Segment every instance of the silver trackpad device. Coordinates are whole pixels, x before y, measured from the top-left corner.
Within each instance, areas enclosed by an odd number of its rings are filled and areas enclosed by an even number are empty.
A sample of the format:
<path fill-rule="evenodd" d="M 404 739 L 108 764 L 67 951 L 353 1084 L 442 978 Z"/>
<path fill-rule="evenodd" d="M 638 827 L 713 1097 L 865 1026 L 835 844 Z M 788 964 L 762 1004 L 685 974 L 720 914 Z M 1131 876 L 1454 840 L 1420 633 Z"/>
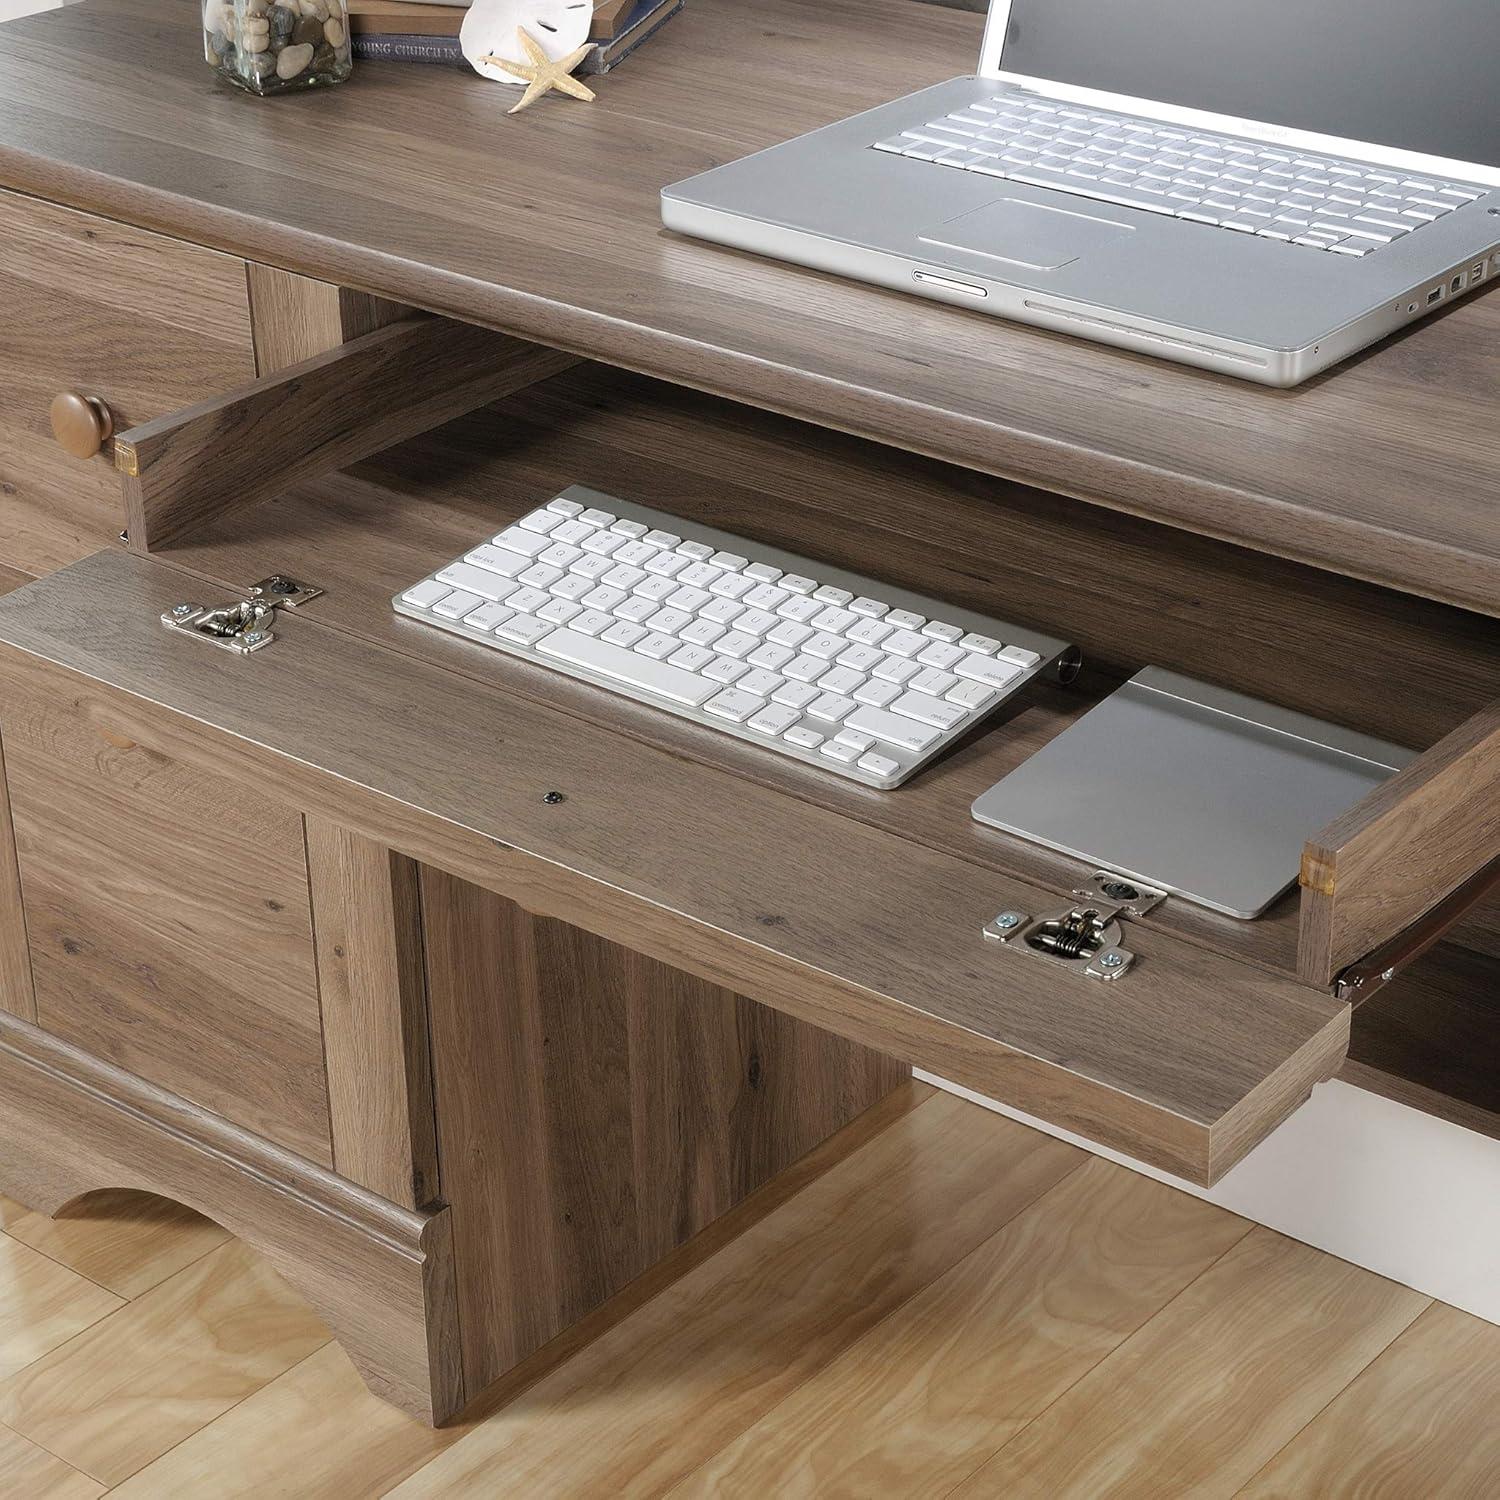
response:
<path fill-rule="evenodd" d="M 1002 198 L 918 234 L 920 242 L 941 248 L 961 251 L 1032 269 L 1055 270 L 1134 231 L 1132 226 L 1094 214 L 1045 206 L 1018 199 Z"/>
<path fill-rule="evenodd" d="M 977 799 L 972 808 L 976 820 L 1234 917 L 1257 917 L 1297 880 L 1304 842 L 1416 757 L 1412 751 L 1161 669 L 1147 668 Z"/>

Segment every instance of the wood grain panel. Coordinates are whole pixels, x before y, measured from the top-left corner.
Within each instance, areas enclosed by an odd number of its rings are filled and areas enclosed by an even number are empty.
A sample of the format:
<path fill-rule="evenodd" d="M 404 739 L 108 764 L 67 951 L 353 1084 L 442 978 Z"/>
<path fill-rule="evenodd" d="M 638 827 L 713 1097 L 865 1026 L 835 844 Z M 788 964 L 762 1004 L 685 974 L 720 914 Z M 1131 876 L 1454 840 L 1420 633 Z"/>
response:
<path fill-rule="evenodd" d="M 213 1495 L 216 1500 L 259 1500 L 274 1495 L 296 1496 L 298 1500 L 349 1500 L 355 1496 L 377 1497 L 455 1440 L 455 1429 L 433 1431 L 372 1395 L 337 1344 L 328 1344 L 111 1491 L 118 1500 L 161 1500 L 165 1496 Z"/>
<path fill-rule="evenodd" d="M 1036 493 L 614 371 L 585 366 L 336 477 L 230 517 L 173 551 L 173 558 L 229 585 L 263 570 L 267 534 L 293 534 L 308 569 L 331 590 L 317 612 L 321 621 L 675 749 L 685 729 L 659 712 L 509 664 L 392 616 L 389 596 L 577 479 L 758 539 L 833 560 L 967 606 L 1066 633 L 1098 669 L 1066 691 L 1039 684 L 987 731 L 943 757 L 894 797 L 871 798 L 857 788 L 810 782 L 803 769 L 708 731 L 690 735 L 695 756 L 776 787 L 1068 894 L 1079 879 L 1078 863 L 979 826 L 968 815 L 973 800 L 1144 663 L 1157 662 L 1423 749 L 1500 695 L 1500 623 Z M 1171 901 L 1148 921 L 1245 960 L 1295 973 L 1299 910 L 1292 894 L 1253 924 Z M 1470 923 L 1468 941 L 1500 956 L 1500 930 Z"/>
<path fill-rule="evenodd" d="M 133 549 L 143 551 L 159 548 L 227 508 L 275 493 L 309 474 L 333 470 L 556 373 L 574 362 L 568 355 L 471 326 L 427 318 L 388 325 L 243 386 L 119 433 L 113 447 L 121 476 Z"/>
<path fill-rule="evenodd" d="M 121 1297 L 134 1298 L 209 1253 L 229 1236 L 226 1230 L 181 1205 L 138 1192 L 104 1191 L 81 1200 L 54 1219 L 0 1198 L 0 1226 L 7 1235 L 26 1244 Z"/>
<path fill-rule="evenodd" d="M 0 1490 L 32 1500 L 95 1500 L 104 1493 L 104 1486 L 71 1468 L 61 1460 L 7 1428 L 0 1427 Z"/>
<path fill-rule="evenodd" d="M 1249 1231 L 1244 1220 L 1095 1158 L 1081 1167 L 942 1277 L 914 1297 L 671 1491 L 672 1499 L 829 1500 L 833 1497 L 900 1496 L 905 1500 L 940 1500 Z"/>
<path fill-rule="evenodd" d="M 1299 948 L 1299 970 L 1311 983 L 1328 983 L 1345 967 L 1397 934 L 1500 855 L 1500 701 L 1486 708 L 1309 840 L 1302 860 L 1302 936 Z"/>
<path fill-rule="evenodd" d="M 330 284 L 256 263 L 247 264 L 251 316 L 258 376 L 265 377 L 332 349 L 347 341 L 411 315 L 411 309 Z"/>
<path fill-rule="evenodd" d="M 328 1330 L 252 1249 L 232 1241 L 21 1373 L 0 1384 L 0 1420 L 108 1486 L 119 1482 L 329 1340 Z"/>
<path fill-rule="evenodd" d="M 426 1422 L 448 1420 L 462 1402 L 447 1212 L 403 1210 L 318 1166 L 19 1021 L 0 1016 L 0 1188 L 42 1213 L 54 1214 L 104 1188 L 131 1189 L 173 1199 L 213 1219 L 262 1256 L 315 1307 L 375 1392 Z"/>
<path fill-rule="evenodd" d="M 5 762 L 3 741 L 0 741 L 0 1009 L 28 1020 L 36 1018 L 35 993 Z"/>
<path fill-rule="evenodd" d="M 980 927 L 1000 909 L 1046 910 L 1048 893 L 806 801 L 728 775 L 682 752 L 663 751 L 408 658 L 396 675 L 386 654 L 297 615 L 247 674 L 225 675 L 211 652 L 171 638 L 154 620 L 182 585 L 162 565 L 112 552 L 39 584 L 22 612 L 0 599 L 8 678 L 17 694 L 81 696 L 92 713 L 190 760 L 204 760 L 424 861 L 797 1017 L 908 1060 L 1199 1181 L 1217 1177 L 1253 1137 L 1243 1110 L 1266 1132 L 1343 1058 L 1348 1008 L 1305 987 L 1144 928 L 1131 941 L 1152 981 L 1096 987 L 1057 967 L 983 943 Z M 120 630 L 106 643 L 78 627 L 73 590 L 114 600 Z M 701 861 L 686 861 L 678 830 L 685 811 L 719 832 L 720 846 Z M 276 748 L 267 745 L 259 694 L 277 703 Z M 88 675 L 61 675 L 42 658 L 56 655 Z M 882 914 L 901 911 L 899 930 Z"/>
<path fill-rule="evenodd" d="M 119 481 L 107 454 L 86 463 L 66 455 L 51 434 L 49 408 L 55 395 L 70 390 L 104 399 L 121 429 L 254 377 L 254 366 L 243 264 L 239 260 L 102 219 L 0 192 L 0 548 L 0 562 L 40 575 L 117 540 L 125 521 Z"/>
<path fill-rule="evenodd" d="M 120 1307 L 123 1300 L 21 1242 L 0 1233 L 0 1383 L 23 1370 Z"/>
<path fill-rule="evenodd" d="M 413 862 L 321 819 L 309 816 L 306 826 L 331 1124 L 333 1163 L 338 1173 L 406 1207 L 421 1207 L 439 1197 L 439 1178 L 432 1096 L 418 873 Z"/>
<path fill-rule="evenodd" d="M 956 1500 L 1003 1495 L 1008 1500 L 1092 1500 L 1104 1492 L 1123 1500 L 1198 1493 L 1230 1495 L 1418 1317 L 1430 1299 L 1257 1226 L 1158 1316 L 1096 1366 L 953 1493 Z"/>
<path fill-rule="evenodd" d="M 452 1211 L 468 1391 L 478 1392 L 897 1086 L 908 1068 L 559 922 L 534 919 L 512 903 L 426 868 L 422 885 L 444 1196 Z"/>
<path fill-rule="evenodd" d="M 1500 462 L 1500 430 L 1482 414 L 1499 400 L 1500 297 L 1477 296 L 1296 392 L 1272 391 L 663 234 L 658 200 L 662 186 L 974 67 L 980 18 L 892 0 L 707 0 L 610 78 L 597 106 L 502 119 L 497 96 L 480 81 L 426 68 L 372 69 L 329 110 L 315 98 L 251 115 L 237 98 L 204 89 L 193 12 L 182 2 L 175 33 L 156 0 L 107 0 L 13 23 L 0 38 L 0 180 L 247 257 L 461 318 L 1126 511 L 1493 614 L 1500 610 L 1500 542 L 1493 523 L 1493 477 Z M 156 40 L 138 70 L 115 66 L 144 29 Z"/>
<path fill-rule="evenodd" d="M 181 764 L 149 746 L 63 709 L 12 700 L 6 704 L 5 742 L 39 1021 L 45 1028 L 325 1164 L 330 1161 L 328 1109 L 301 819 L 241 783 Z"/>
<path fill-rule="evenodd" d="M 1085 1159 L 1077 1149 L 941 1094 L 922 1104 L 602 1338 L 512 1402 L 500 1420 L 483 1424 L 391 1493 L 403 1500 L 490 1500 L 499 1476 L 507 1493 L 565 1495 L 571 1500 L 662 1495 L 882 1320 L 1034 1202 Z"/>
<path fill-rule="evenodd" d="M 1450 1307 L 1435 1303 L 1240 1491 L 1237 1500 L 1284 1500 L 1300 1496 L 1420 1496 L 1427 1500 L 1480 1500 L 1500 1487 L 1500 1433 L 1490 1415 L 1500 1408 L 1500 1329 Z"/>

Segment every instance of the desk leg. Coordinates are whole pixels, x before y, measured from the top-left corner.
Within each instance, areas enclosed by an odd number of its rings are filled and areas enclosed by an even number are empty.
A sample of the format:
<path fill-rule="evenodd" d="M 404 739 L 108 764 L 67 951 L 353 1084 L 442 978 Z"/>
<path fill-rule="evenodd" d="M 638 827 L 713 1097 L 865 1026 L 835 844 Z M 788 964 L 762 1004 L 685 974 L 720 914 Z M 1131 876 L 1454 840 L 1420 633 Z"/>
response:
<path fill-rule="evenodd" d="M 466 1394 L 469 1399 L 873 1104 L 910 1075 L 907 1066 L 558 921 L 533 917 L 513 903 L 431 869 L 423 869 L 421 884 L 443 1199 L 450 1208 Z"/>

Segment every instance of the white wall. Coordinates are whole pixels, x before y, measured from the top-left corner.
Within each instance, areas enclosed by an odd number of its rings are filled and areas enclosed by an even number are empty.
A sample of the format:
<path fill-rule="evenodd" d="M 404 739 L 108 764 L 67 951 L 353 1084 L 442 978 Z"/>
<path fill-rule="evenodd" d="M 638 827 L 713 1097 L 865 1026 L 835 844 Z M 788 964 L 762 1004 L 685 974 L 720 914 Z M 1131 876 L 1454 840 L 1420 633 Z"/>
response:
<path fill-rule="evenodd" d="M 67 0 L 0 0 L 0 23 L 36 12 L 58 8 Z"/>

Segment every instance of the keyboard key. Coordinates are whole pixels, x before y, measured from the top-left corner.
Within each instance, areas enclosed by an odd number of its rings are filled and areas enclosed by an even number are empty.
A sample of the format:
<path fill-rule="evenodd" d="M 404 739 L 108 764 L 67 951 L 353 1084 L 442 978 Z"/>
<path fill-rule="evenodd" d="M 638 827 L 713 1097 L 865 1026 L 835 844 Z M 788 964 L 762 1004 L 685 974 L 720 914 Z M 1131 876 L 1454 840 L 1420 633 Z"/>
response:
<path fill-rule="evenodd" d="M 727 627 L 714 621 L 700 617 L 692 621 L 679 632 L 680 639 L 691 644 L 703 646 L 710 646 L 727 632 Z"/>
<path fill-rule="evenodd" d="M 702 675 L 718 683 L 733 683 L 752 669 L 747 662 L 725 657 L 716 657 L 714 661 L 702 669 Z"/>
<path fill-rule="evenodd" d="M 597 610 L 585 609 L 568 622 L 573 631 L 591 636 L 599 635 L 617 622 L 608 614 Z M 671 641 L 675 649 L 676 642 L 671 638 L 665 638 Z"/>
<path fill-rule="evenodd" d="M 823 741 L 825 737 L 816 731 L 805 725 L 800 725 L 788 730 L 784 736 L 786 742 L 804 749 L 816 749 Z"/>
<path fill-rule="evenodd" d="M 716 642 L 716 649 L 719 654 L 736 658 L 745 658 L 761 644 L 758 636 L 732 629 Z"/>
<path fill-rule="evenodd" d="M 975 681 L 960 681 L 943 695 L 947 700 L 973 712 L 982 711 L 999 696 L 995 689 Z"/>
<path fill-rule="evenodd" d="M 844 605 L 850 602 L 854 596 L 850 591 L 828 585 L 824 585 L 815 589 L 812 597 L 826 604 L 839 605 Z"/>
<path fill-rule="evenodd" d="M 541 508 L 522 518 L 517 524 L 521 527 L 545 535 L 564 523 L 566 518 L 548 508 Z"/>
<path fill-rule="evenodd" d="M 448 585 L 435 580 L 428 580 L 404 592 L 401 597 L 404 602 L 420 608 L 428 608 L 447 596 L 452 591 Z"/>
<path fill-rule="evenodd" d="M 809 716 L 834 723 L 841 722 L 856 706 L 855 700 L 844 695 L 829 693 L 823 693 L 808 706 L 806 711 Z"/>
<path fill-rule="evenodd" d="M 951 673 L 934 668 L 926 668 L 911 678 L 908 686 L 911 691 L 941 697 L 959 680 Z"/>
<path fill-rule="evenodd" d="M 824 742 L 818 751 L 821 755 L 841 763 L 853 763 L 858 759 L 860 752 L 857 748 L 840 742 L 835 739 Z"/>
<path fill-rule="evenodd" d="M 845 695 L 851 694 L 867 680 L 866 674 L 844 666 L 834 666 L 819 679 L 819 687 L 823 692 Z"/>
<path fill-rule="evenodd" d="M 773 691 L 772 696 L 774 702 L 799 710 L 804 708 L 819 696 L 819 689 L 810 683 L 791 681 L 784 681 L 782 685 Z"/>
<path fill-rule="evenodd" d="M 938 741 L 940 732 L 907 716 L 899 716 L 882 708 L 869 705 L 860 705 L 848 714 L 844 722 L 848 728 L 871 735 L 875 739 L 913 753 L 921 753 Z"/>
<path fill-rule="evenodd" d="M 766 636 L 767 641 L 795 649 L 808 639 L 815 633 L 810 626 L 802 625 L 792 621 L 784 620 L 769 631 Z"/>
<path fill-rule="evenodd" d="M 779 580 L 779 586 L 793 594 L 804 595 L 811 595 L 817 587 L 816 580 L 801 575 L 783 574 Z"/>
<path fill-rule="evenodd" d="M 916 659 L 925 666 L 942 669 L 948 668 L 968 654 L 960 647 L 943 641 L 936 641 L 919 653 Z"/>
<path fill-rule="evenodd" d="M 764 699 L 749 693 L 744 693 L 733 687 L 726 687 L 702 704 L 706 712 L 736 723 L 743 722 L 766 706 Z M 700 679 L 694 678 L 695 682 L 702 684 Z"/>
<path fill-rule="evenodd" d="M 635 647 L 648 633 L 642 626 L 626 621 L 619 621 L 600 633 L 599 639 L 624 647 Z"/>
<path fill-rule="evenodd" d="M 847 638 L 854 643 L 872 646 L 877 646 L 893 632 L 893 627 L 884 619 L 866 618 L 859 621 L 846 632 Z"/>
<path fill-rule="evenodd" d="M 767 642 L 751 652 L 746 659 L 753 665 L 772 670 L 777 670 L 793 659 L 796 654 L 791 648 Z"/>
<path fill-rule="evenodd" d="M 580 503 L 559 497 L 548 502 L 547 508 L 564 517 L 577 517 L 584 508 Z"/>
<path fill-rule="evenodd" d="M 978 682 L 990 687 L 1002 687 L 1019 675 L 1024 669 L 1022 665 L 1001 657 L 992 658 L 972 653 L 954 666 L 954 672 L 958 677 Z"/>
<path fill-rule="evenodd" d="M 815 632 L 802 646 L 803 654 L 830 660 L 846 649 L 846 643 L 842 637 L 828 632 Z"/>
<path fill-rule="evenodd" d="M 477 630 L 492 631 L 515 611 L 502 604 L 492 602 L 483 605 L 463 616 L 463 623 Z M 551 601 L 555 604 L 559 601 Z"/>
<path fill-rule="evenodd" d="M 449 593 L 432 607 L 432 612 L 444 618 L 457 620 L 472 611 L 484 602 L 481 596 L 461 590 Z"/>
<path fill-rule="evenodd" d="M 508 528 L 493 539 L 494 545 L 530 558 L 534 558 L 551 544 L 546 536 L 516 526 Z"/>
<path fill-rule="evenodd" d="M 590 508 L 583 511 L 577 518 L 582 522 L 593 527 L 607 527 L 615 520 L 614 515 L 595 508 Z"/>
<path fill-rule="evenodd" d="M 747 722 L 749 727 L 760 733 L 779 738 L 788 729 L 799 721 L 800 715 L 796 709 L 773 703 L 750 717 Z"/>
<path fill-rule="evenodd" d="M 898 657 L 888 656 L 873 669 L 873 675 L 877 678 L 897 683 L 904 683 L 921 669 L 914 661 Z"/>
<path fill-rule="evenodd" d="M 902 657 L 914 657 L 928 645 L 927 638 L 912 630 L 902 630 L 894 631 L 882 644 L 885 653 Z"/>
<path fill-rule="evenodd" d="M 856 643 L 843 651 L 836 659 L 838 666 L 851 668 L 861 673 L 867 673 L 884 658 L 884 653 L 872 647 Z"/>
<path fill-rule="evenodd" d="M 531 614 L 550 601 L 551 596 L 543 590 L 527 587 L 516 589 L 506 596 L 506 602 L 510 608 L 520 613 Z"/>
<path fill-rule="evenodd" d="M 743 691 L 752 693 L 765 698 L 770 698 L 776 690 L 785 684 L 785 679 L 781 675 L 763 668 L 751 668 L 735 684 Z"/>
<path fill-rule="evenodd" d="M 900 696 L 902 690 L 899 685 L 876 678 L 872 678 L 856 689 L 854 695 L 858 702 L 878 707 L 885 707 L 896 698 Z"/>
<path fill-rule="evenodd" d="M 829 664 L 827 660 L 807 655 L 799 655 L 785 665 L 781 670 L 786 677 L 798 681 L 811 682 L 822 676 L 828 668 Z"/>
<path fill-rule="evenodd" d="M 717 684 L 636 651 L 625 649 L 592 636 L 580 634 L 569 626 L 554 630 L 539 642 L 538 651 L 545 656 L 553 656 L 611 679 L 629 684 L 670 700 L 693 706 L 708 706 L 705 702 L 717 689 Z M 761 706 L 758 699 L 750 711 Z"/>
<path fill-rule="evenodd" d="M 438 582 L 478 595 L 480 601 L 485 599 L 501 600 L 517 586 L 501 574 L 463 562 L 457 562 L 443 569 L 437 576 Z"/>
<path fill-rule="evenodd" d="M 689 644 L 682 646 L 667 659 L 669 663 L 689 671 L 698 672 L 715 658 L 715 652 L 699 645 Z"/>
<path fill-rule="evenodd" d="M 874 751 L 859 756 L 857 763 L 859 767 L 873 774 L 884 778 L 896 774 L 899 770 L 899 763 Z"/>
<path fill-rule="evenodd" d="M 465 554 L 465 563 L 505 577 L 514 578 L 529 566 L 528 558 L 520 554 L 488 544 Z"/>
<path fill-rule="evenodd" d="M 893 714 L 905 716 L 943 730 L 952 728 L 966 717 L 966 711 L 959 706 L 923 693 L 909 690 L 892 703 L 890 710 Z"/>
<path fill-rule="evenodd" d="M 515 614 L 499 626 L 495 634 L 513 643 L 528 646 L 535 645 L 550 634 L 562 633 L 550 622 L 528 614 Z"/>

